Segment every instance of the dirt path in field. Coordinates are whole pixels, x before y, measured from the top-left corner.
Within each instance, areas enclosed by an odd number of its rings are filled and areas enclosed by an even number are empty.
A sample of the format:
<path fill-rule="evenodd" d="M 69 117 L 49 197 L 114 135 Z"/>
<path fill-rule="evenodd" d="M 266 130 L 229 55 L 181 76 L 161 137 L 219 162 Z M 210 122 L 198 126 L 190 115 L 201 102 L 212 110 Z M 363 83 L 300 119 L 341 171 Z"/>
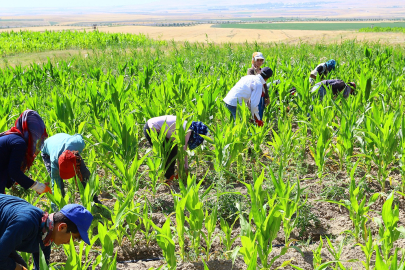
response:
<path fill-rule="evenodd" d="M 109 27 L 105 26 L 99 27 L 99 31 L 113 33 L 123 33 L 144 34 L 155 39 L 196 42 L 205 42 L 207 41 L 217 43 L 233 42 L 237 43 L 258 41 L 259 42 L 274 42 L 297 43 L 301 42 L 314 43 L 321 42 L 328 43 L 332 43 L 356 39 L 359 41 L 380 41 L 381 43 L 400 44 L 405 43 L 405 33 L 362 33 L 355 31 L 341 31 L 279 30 L 246 29 L 230 28 L 221 28 L 211 27 L 211 24 L 206 24 L 197 26 L 181 27 L 163 27 L 141 26 L 125 26 Z M 0 29 L 0 32 L 14 30 L 14 31 L 25 30 L 37 31 L 54 30 L 58 31 L 66 29 L 77 30 L 91 30 L 91 28 L 82 27 L 60 26 L 48 26 L 46 27 L 16 28 L 12 29 Z"/>
<path fill-rule="evenodd" d="M 72 57 L 73 56 L 80 56 L 86 57 L 93 52 L 86 50 L 72 49 L 70 50 L 59 50 L 42 52 L 34 53 L 21 53 L 16 55 L 3 57 L 0 58 L 0 68 L 4 68 L 8 65 L 13 67 L 18 65 L 25 66 L 34 63 L 42 64 L 47 62 L 48 58 L 54 63 L 57 61 L 64 60 Z"/>

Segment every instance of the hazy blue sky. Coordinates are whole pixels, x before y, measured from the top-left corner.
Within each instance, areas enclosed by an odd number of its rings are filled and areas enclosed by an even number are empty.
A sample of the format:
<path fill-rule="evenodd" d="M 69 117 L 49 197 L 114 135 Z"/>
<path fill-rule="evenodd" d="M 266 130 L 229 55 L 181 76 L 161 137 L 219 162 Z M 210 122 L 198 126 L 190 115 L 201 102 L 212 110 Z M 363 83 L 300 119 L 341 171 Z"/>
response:
<path fill-rule="evenodd" d="M 1 7 L 7 8 L 20 7 L 39 7 L 37 8 L 56 7 L 58 8 L 63 7 L 75 7 L 96 6 L 104 7 L 109 6 L 134 5 L 144 4 L 146 3 L 151 4 L 160 0 L 13 0 L 15 1 L 0 0 L 1 4 L 0 5 L 0 13 L 1 11 Z"/>

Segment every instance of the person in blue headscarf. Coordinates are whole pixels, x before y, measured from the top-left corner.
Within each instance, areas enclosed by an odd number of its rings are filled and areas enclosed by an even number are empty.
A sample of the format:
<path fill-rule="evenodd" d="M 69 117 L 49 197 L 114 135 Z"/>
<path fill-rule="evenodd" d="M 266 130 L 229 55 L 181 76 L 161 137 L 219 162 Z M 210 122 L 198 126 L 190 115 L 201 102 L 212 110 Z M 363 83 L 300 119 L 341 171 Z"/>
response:
<path fill-rule="evenodd" d="M 169 144 L 171 149 L 166 158 L 165 168 L 167 168 L 165 173 L 166 183 L 171 185 L 175 177 L 175 160 L 177 156 L 177 145 L 173 146 L 174 136 L 176 129 L 176 116 L 172 115 L 165 115 L 163 116 L 155 117 L 148 120 L 145 125 L 143 131 L 146 138 L 151 146 L 153 146 L 151 135 L 152 132 L 156 132 L 158 134 L 161 132 L 165 132 L 166 139 L 165 144 Z M 200 135 L 207 135 L 209 130 L 207 126 L 203 123 L 198 121 L 193 121 L 186 133 L 184 150 L 188 150 L 186 149 L 192 150 L 199 146 L 205 139 Z M 188 173 L 188 160 L 186 155 L 185 160 L 185 169 Z M 184 121 L 183 128 L 186 128 L 187 124 L 187 121 Z M 164 130 L 162 130 L 164 126 Z"/>
<path fill-rule="evenodd" d="M 311 72 L 309 80 L 312 86 L 314 84 L 316 80 L 318 75 L 320 76 L 320 80 L 326 79 L 325 78 L 329 72 L 335 69 L 336 65 L 336 61 L 333 59 L 330 60 L 324 63 L 319 64 L 315 69 Z"/>

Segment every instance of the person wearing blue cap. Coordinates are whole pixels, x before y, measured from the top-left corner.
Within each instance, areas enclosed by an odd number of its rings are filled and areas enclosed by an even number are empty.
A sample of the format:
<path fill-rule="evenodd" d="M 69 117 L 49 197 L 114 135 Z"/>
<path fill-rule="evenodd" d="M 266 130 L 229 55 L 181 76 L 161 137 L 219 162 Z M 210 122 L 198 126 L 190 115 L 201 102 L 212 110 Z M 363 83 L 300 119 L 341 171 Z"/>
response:
<path fill-rule="evenodd" d="M 163 116 L 155 117 L 148 120 L 145 125 L 143 131 L 146 138 L 151 146 L 153 146 L 150 134 L 153 132 L 160 133 L 161 129 L 165 126 L 166 132 L 166 139 L 165 143 L 170 145 L 170 149 L 171 149 L 166 158 L 165 168 L 167 168 L 165 173 L 166 183 L 171 185 L 175 177 L 175 160 L 177 156 L 177 151 L 178 149 L 176 145 L 173 146 L 174 136 L 172 136 L 176 131 L 176 116 L 172 115 L 165 115 Z M 186 151 L 188 147 L 191 151 L 201 144 L 205 139 L 199 135 L 208 135 L 208 127 L 201 122 L 197 121 L 193 121 L 188 130 L 185 137 L 185 143 L 184 150 Z M 188 173 L 188 159 L 186 155 L 185 160 L 185 169 Z M 184 121 L 183 128 L 186 128 L 187 124 L 187 121 Z"/>
<path fill-rule="evenodd" d="M 326 62 L 320 64 L 311 72 L 309 80 L 312 86 L 314 84 L 317 78 L 317 74 L 318 75 L 320 76 L 320 80 L 323 80 L 327 75 L 330 71 L 334 70 L 336 65 L 336 61 L 333 59 L 331 59 Z"/>
<path fill-rule="evenodd" d="M 35 270 L 39 270 L 39 252 L 41 247 L 47 263 L 49 263 L 52 242 L 57 245 L 68 244 L 71 238 L 76 241 L 83 240 L 85 243 L 90 244 L 89 238 L 87 232 L 92 222 L 93 218 L 92 214 L 81 205 L 73 204 L 66 205 L 58 212 L 49 214 L 36 207 L 33 206 L 26 201 L 20 198 L 4 194 L 0 194 L 0 269 L 5 270 L 27 270 L 27 264 L 17 252 L 21 252 L 32 253 L 35 267 Z"/>

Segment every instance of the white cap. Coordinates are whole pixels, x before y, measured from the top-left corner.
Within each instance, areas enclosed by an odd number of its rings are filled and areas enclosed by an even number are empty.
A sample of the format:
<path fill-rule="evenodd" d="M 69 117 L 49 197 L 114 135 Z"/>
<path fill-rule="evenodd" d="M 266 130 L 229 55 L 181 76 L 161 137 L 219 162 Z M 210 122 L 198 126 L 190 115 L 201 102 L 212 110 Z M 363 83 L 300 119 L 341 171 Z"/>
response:
<path fill-rule="evenodd" d="M 265 59 L 262 53 L 261 52 L 257 52 L 255 56 L 254 57 L 255 61 L 259 59 L 261 59 L 265 60 Z"/>

